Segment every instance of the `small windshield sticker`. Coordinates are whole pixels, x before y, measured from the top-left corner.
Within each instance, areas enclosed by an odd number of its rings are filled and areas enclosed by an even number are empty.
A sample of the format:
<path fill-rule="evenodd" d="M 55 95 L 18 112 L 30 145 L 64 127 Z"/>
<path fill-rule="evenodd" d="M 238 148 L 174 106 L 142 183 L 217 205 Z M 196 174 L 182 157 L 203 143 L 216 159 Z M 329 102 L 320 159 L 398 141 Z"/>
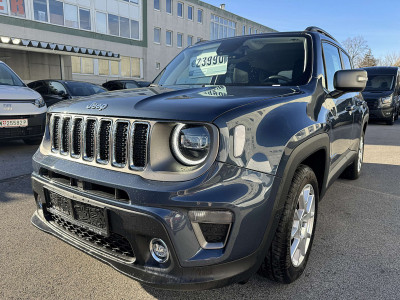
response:
<path fill-rule="evenodd" d="M 190 58 L 189 77 L 193 78 L 202 77 L 206 77 L 226 74 L 227 70 L 228 60 L 228 56 L 223 56 L 219 55 L 215 52 L 211 52 L 207 53 L 204 53 L 198 56 Z"/>

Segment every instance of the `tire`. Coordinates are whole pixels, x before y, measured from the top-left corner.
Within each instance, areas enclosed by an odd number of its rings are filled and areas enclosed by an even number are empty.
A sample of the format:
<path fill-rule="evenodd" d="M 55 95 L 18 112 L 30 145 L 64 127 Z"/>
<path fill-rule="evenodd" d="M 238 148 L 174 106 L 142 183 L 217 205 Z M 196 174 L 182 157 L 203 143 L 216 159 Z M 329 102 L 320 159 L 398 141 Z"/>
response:
<path fill-rule="evenodd" d="M 395 114 L 395 120 L 398 120 L 399 118 L 399 110 L 398 108 Z"/>
<path fill-rule="evenodd" d="M 30 138 L 26 139 L 23 139 L 24 143 L 28 145 L 39 145 L 41 143 L 42 139 L 43 138 Z"/>
<path fill-rule="evenodd" d="M 291 283 L 300 277 L 306 266 L 313 241 L 317 218 L 317 211 L 319 196 L 318 181 L 312 169 L 304 165 L 300 165 L 297 169 L 295 173 L 287 196 L 285 205 L 274 237 L 269 250 L 258 272 L 260 275 L 281 283 Z M 308 219 L 307 223 L 302 225 L 302 230 L 296 230 L 296 222 L 299 229 L 299 220 L 296 220 L 296 212 L 300 211 L 302 207 L 306 207 L 309 213 L 303 214 L 304 220 Z M 308 188 L 313 193 L 313 198 L 307 197 L 309 201 L 304 201 L 305 205 L 301 205 L 299 200 L 304 199 L 302 192 Z M 299 247 L 294 251 L 292 260 L 292 249 L 295 249 L 296 240 L 301 242 L 297 244 L 304 249 L 305 254 L 300 260 Z M 307 193 L 310 197 L 312 193 Z M 292 237 L 292 232 L 297 232 L 295 233 Z"/>
<path fill-rule="evenodd" d="M 395 121 L 395 113 L 393 112 L 390 118 L 386 120 L 386 124 L 389 125 L 393 125 Z"/>
<path fill-rule="evenodd" d="M 362 133 L 360 140 L 358 152 L 356 157 L 350 166 L 348 166 L 345 170 L 342 175 L 342 177 L 350 180 L 354 180 L 358 179 L 361 173 L 363 160 L 364 156 L 364 144 L 365 146 L 364 139 L 364 133 Z"/>

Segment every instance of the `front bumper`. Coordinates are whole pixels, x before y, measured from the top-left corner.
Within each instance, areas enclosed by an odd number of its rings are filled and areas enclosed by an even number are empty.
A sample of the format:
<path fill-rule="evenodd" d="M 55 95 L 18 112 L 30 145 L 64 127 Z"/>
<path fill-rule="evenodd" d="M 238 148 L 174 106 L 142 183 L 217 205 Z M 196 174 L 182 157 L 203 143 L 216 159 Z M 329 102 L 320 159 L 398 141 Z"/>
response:
<path fill-rule="evenodd" d="M 370 119 L 375 120 L 383 120 L 390 119 L 394 111 L 393 107 L 389 107 L 385 108 L 371 110 L 370 108 Z"/>
<path fill-rule="evenodd" d="M 247 279 L 257 270 L 265 254 L 271 234 L 268 225 L 274 218 L 274 199 L 272 195 L 273 186 L 279 185 L 280 178 L 216 162 L 211 169 L 199 178 L 184 182 L 158 182 L 145 180 L 139 176 L 83 165 L 50 156 L 44 156 L 38 151 L 34 157 L 34 171 L 32 175 L 32 184 L 36 199 L 39 199 L 38 208 L 32 218 L 32 223 L 37 227 L 59 238 L 110 265 L 125 274 L 145 284 L 168 289 L 208 289 L 222 286 Z M 46 191 L 53 191 L 75 200 L 104 207 L 108 210 L 109 222 L 112 232 L 121 236 L 128 240 L 135 255 L 135 262 L 125 261 L 96 248 L 57 227 L 46 212 Z M 202 249 L 193 231 L 192 225 L 188 217 L 188 211 L 193 209 L 228 210 L 234 212 L 234 220 L 226 246 L 222 249 Z M 129 202 L 117 201 L 70 186 L 64 183 L 50 180 L 41 175 L 42 169 L 55 170 L 59 173 L 76 179 L 123 190 L 129 195 Z M 152 257 L 149 250 L 149 243 L 152 238 L 159 238 L 165 241 L 170 251 L 170 260 L 164 264 L 157 263 Z"/>
<path fill-rule="evenodd" d="M 28 119 L 28 126 L 26 127 L 4 128 L 0 128 L 0 140 L 22 139 L 37 138 L 42 137 L 44 133 L 46 117 L 46 113 L 41 114 L 33 115 L 27 115 L 19 116 L 21 115 L 12 116 L 6 115 L 8 116 L 0 116 L 0 119 Z"/>

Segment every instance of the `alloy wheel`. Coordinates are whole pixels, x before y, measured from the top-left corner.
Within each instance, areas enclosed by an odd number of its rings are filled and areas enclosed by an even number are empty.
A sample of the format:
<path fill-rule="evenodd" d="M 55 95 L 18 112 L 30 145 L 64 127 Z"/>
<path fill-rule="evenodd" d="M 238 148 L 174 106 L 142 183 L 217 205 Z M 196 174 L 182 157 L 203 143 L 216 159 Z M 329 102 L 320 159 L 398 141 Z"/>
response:
<path fill-rule="evenodd" d="M 315 194 L 313 186 L 310 184 L 306 184 L 303 188 L 299 196 L 297 201 L 297 205 L 294 214 L 293 221 L 291 233 L 291 241 L 290 254 L 292 263 L 294 267 L 299 267 L 305 258 L 310 245 L 314 225 L 315 215 Z"/>

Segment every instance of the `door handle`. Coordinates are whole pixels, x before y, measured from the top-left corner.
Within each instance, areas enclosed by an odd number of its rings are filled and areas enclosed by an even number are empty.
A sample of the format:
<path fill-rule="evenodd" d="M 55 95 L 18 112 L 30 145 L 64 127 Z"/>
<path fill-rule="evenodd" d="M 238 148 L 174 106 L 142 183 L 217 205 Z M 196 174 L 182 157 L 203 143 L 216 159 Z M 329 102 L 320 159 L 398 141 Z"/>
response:
<path fill-rule="evenodd" d="M 344 109 L 348 112 L 352 112 L 356 110 L 356 106 L 352 105 L 350 106 L 348 106 Z"/>

